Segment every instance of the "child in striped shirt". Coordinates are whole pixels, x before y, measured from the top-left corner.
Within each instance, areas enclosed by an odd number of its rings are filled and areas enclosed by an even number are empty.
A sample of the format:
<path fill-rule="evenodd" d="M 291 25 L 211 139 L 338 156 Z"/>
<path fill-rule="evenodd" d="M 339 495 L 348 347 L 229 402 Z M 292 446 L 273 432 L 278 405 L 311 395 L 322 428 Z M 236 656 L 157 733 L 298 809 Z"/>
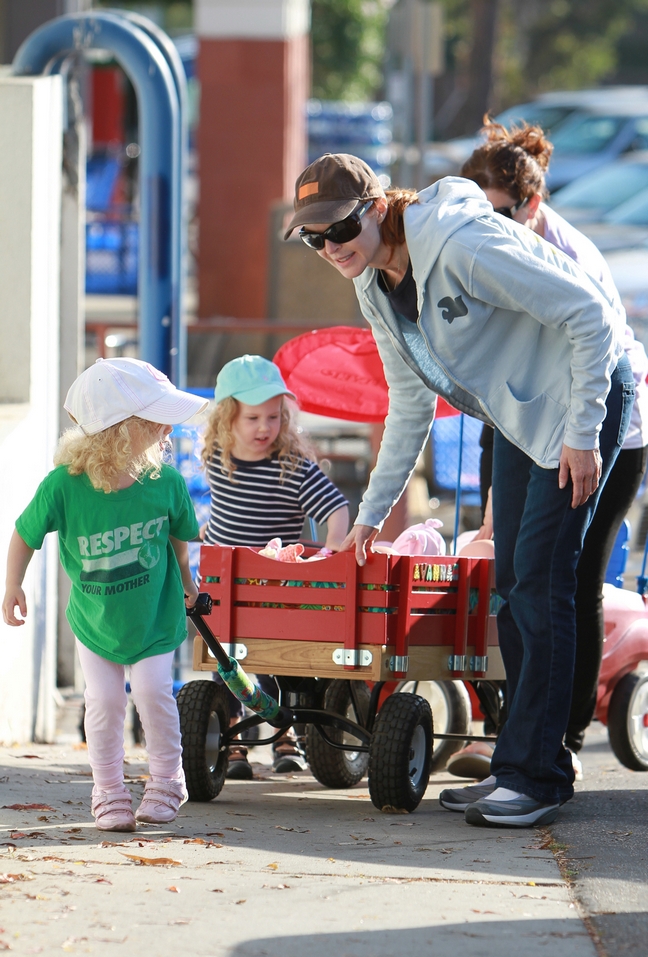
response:
<path fill-rule="evenodd" d="M 336 552 L 346 536 L 349 520 L 348 502 L 312 459 L 310 450 L 294 421 L 294 406 L 285 400 L 296 398 L 287 388 L 277 366 L 260 356 L 245 355 L 227 363 L 218 375 L 215 391 L 216 405 L 208 420 L 202 456 L 211 493 L 210 517 L 202 532 L 205 543 L 212 544 L 264 547 L 272 538 L 281 538 L 283 546 L 299 541 L 306 515 L 327 526 L 326 546 Z M 281 772 L 303 770 L 305 765 L 292 741 L 277 743 L 274 769 Z M 232 746 L 228 778 L 249 779 L 252 775 L 245 747 Z M 232 696 L 230 706 L 233 723 L 243 715 L 243 706 Z M 272 679 L 268 692 L 276 695 L 276 685 Z"/>

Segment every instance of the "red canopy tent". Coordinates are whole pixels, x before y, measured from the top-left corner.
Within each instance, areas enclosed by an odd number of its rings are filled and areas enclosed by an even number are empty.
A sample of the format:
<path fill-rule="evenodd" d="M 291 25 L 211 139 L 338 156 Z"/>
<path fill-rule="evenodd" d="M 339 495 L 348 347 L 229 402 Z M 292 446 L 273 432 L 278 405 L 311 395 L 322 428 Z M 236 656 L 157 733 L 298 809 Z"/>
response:
<path fill-rule="evenodd" d="M 297 397 L 301 408 L 305 411 L 330 417 L 360 422 L 383 422 L 388 412 L 388 390 L 379 353 L 370 330 L 344 326 L 336 326 L 303 334 L 284 344 L 275 355 L 274 361 L 280 369 L 288 387 Z M 436 416 L 441 417 L 460 414 L 440 396 L 437 405 Z"/>

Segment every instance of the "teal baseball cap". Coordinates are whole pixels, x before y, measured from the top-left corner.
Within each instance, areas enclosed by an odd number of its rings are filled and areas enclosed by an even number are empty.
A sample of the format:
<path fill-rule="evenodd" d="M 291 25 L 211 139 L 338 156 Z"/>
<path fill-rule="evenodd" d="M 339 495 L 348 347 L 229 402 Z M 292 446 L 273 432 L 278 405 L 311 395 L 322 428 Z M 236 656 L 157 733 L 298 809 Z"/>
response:
<path fill-rule="evenodd" d="M 214 396 L 217 403 L 226 398 L 231 397 L 248 405 L 259 405 L 278 395 L 285 395 L 293 399 L 297 398 L 286 386 L 279 369 L 274 363 L 258 355 L 245 355 L 232 360 L 224 365 L 217 377 Z"/>

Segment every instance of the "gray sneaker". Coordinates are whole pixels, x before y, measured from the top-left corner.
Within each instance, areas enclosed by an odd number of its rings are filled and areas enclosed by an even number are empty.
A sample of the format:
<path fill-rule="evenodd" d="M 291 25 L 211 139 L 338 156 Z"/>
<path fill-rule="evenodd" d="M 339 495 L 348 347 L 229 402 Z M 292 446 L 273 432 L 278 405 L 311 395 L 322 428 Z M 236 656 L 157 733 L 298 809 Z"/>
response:
<path fill-rule="evenodd" d="M 468 824 L 484 827 L 528 827 L 552 823 L 558 815 L 560 804 L 545 804 L 523 794 L 518 798 L 507 801 L 490 801 L 487 796 L 479 799 L 467 807 L 465 813 L 465 819 Z"/>
<path fill-rule="evenodd" d="M 494 783 L 486 785 L 480 784 L 472 785 L 461 788 L 451 789 L 444 789 L 439 796 L 439 801 L 442 807 L 451 811 L 464 812 L 467 807 L 481 799 L 486 798 L 496 789 L 497 785 Z"/>

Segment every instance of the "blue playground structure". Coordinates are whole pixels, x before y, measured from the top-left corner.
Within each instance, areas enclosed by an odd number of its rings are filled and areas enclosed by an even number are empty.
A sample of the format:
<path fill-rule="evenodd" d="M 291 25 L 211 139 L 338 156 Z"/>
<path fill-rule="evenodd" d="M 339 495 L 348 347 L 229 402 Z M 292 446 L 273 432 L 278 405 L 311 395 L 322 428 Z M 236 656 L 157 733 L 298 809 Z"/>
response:
<path fill-rule="evenodd" d="M 123 238 L 119 233 L 95 236 L 96 246 L 92 252 L 123 256 L 122 247 L 126 246 L 129 255 L 139 255 L 140 356 L 165 372 L 180 388 L 184 385 L 186 374 L 186 335 L 181 320 L 182 298 L 185 272 L 186 228 L 184 186 L 187 161 L 187 102 L 186 75 L 177 50 L 167 35 L 148 19 L 133 13 L 93 11 L 59 17 L 45 24 L 30 35 L 17 52 L 12 68 L 14 75 L 65 74 L 65 60 L 89 49 L 103 49 L 113 54 L 132 81 L 138 99 L 140 132 L 140 227 L 138 239 L 118 245 Z M 103 180 L 98 176 L 95 194 L 100 193 Z"/>

